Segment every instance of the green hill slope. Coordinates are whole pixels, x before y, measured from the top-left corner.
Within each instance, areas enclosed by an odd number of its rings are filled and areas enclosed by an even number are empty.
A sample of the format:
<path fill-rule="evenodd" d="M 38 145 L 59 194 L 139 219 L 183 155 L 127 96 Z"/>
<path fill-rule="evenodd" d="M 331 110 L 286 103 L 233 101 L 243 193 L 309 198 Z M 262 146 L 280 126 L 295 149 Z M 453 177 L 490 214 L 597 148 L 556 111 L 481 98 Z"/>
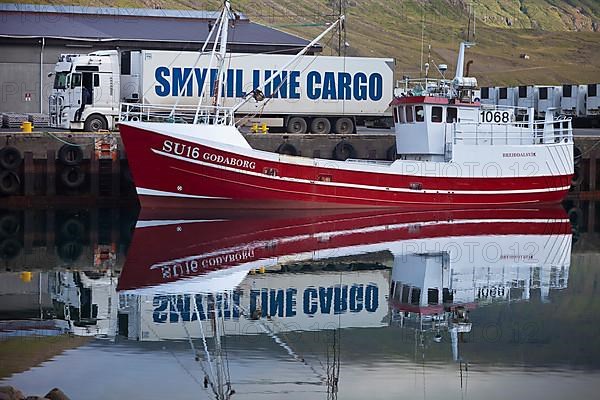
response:
<path fill-rule="evenodd" d="M 466 36 L 469 8 L 473 8 L 475 16 L 475 40 L 478 44 L 468 52 L 467 59 L 474 61 L 470 73 L 477 77 L 480 85 L 497 84 L 537 83 L 541 84 L 582 83 L 600 81 L 600 0 L 347 0 L 347 55 L 363 56 L 394 57 L 397 61 L 397 76 L 408 75 L 414 78 L 420 74 L 422 36 L 427 61 L 427 46 L 431 44 L 431 58 L 435 64 L 446 63 L 453 70 L 459 42 Z M 324 23 L 332 20 L 338 0 L 232 0 L 232 6 L 255 21 L 308 38 L 314 37 L 323 29 Z M 31 3 L 124 7 L 219 9 L 221 0 L 78 0 L 61 0 L 35 1 Z M 337 36 L 323 41 L 326 46 L 325 54 L 336 53 Z"/>

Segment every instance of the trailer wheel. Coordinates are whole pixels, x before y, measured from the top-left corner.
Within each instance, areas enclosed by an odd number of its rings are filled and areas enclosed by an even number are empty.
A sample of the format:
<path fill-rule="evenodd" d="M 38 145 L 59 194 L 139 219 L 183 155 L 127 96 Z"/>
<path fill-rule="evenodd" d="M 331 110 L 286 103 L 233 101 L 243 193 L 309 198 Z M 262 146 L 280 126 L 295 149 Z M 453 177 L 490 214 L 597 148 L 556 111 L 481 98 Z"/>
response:
<path fill-rule="evenodd" d="M 301 134 L 306 133 L 307 129 L 307 123 L 305 119 L 301 117 L 293 117 L 288 120 L 288 122 L 286 128 L 288 133 Z"/>
<path fill-rule="evenodd" d="M 336 120 L 334 127 L 334 129 L 335 133 L 344 135 L 353 133 L 354 131 L 354 124 L 351 118 L 344 117 Z"/>
<path fill-rule="evenodd" d="M 356 153 L 354 147 L 349 143 L 344 141 L 340 141 L 335 147 L 332 154 L 333 158 L 337 160 L 344 161 L 349 158 L 356 158 Z"/>
<path fill-rule="evenodd" d="M 311 133 L 316 134 L 329 134 L 331 130 L 331 125 L 330 121 L 326 118 L 322 117 L 317 117 L 319 118 L 314 118 L 311 123 Z"/>
<path fill-rule="evenodd" d="M 107 130 L 108 124 L 104 116 L 97 114 L 91 114 L 86 120 L 84 124 L 84 130 L 90 132 L 97 132 L 101 130 Z"/>

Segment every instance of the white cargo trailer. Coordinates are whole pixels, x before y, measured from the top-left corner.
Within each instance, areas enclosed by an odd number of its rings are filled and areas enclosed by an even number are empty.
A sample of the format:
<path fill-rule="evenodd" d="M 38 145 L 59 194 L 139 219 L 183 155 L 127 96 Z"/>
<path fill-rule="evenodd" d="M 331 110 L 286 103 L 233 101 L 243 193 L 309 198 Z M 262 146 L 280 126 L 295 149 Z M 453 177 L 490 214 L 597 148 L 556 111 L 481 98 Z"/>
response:
<path fill-rule="evenodd" d="M 507 107 L 517 107 L 517 89 L 512 87 L 498 87 L 494 89 L 497 91 L 497 105 Z"/>
<path fill-rule="evenodd" d="M 561 110 L 563 114 L 575 117 L 580 117 L 585 116 L 585 107 L 587 94 L 585 85 L 566 84 L 562 86 Z"/>
<path fill-rule="evenodd" d="M 167 106 L 195 106 L 202 92 L 211 94 L 218 85 L 216 68 L 208 68 L 211 55 L 192 52 L 143 50 L 119 53 L 115 51 L 101 51 L 85 55 L 64 55 L 55 67 L 56 83 L 50 100 L 51 120 L 52 126 L 73 129 L 97 130 L 114 128 L 117 121 L 120 101 Z M 353 133 L 356 125 L 369 121 L 391 120 L 390 103 L 393 97 L 393 81 L 394 60 L 387 58 L 305 56 L 288 68 L 264 90 L 266 100 L 259 102 L 252 100 L 239 109 L 240 116 L 252 115 L 251 122 L 285 127 L 291 133 Z M 228 54 L 226 79 L 221 88 L 227 106 L 232 106 L 240 102 L 262 83 L 287 63 L 293 55 Z M 81 112 L 81 117 L 75 113 L 81 108 L 81 94 L 85 87 L 92 94 L 91 99 Z"/>
<path fill-rule="evenodd" d="M 481 87 L 480 92 L 480 100 L 481 104 L 490 105 L 498 105 L 498 92 L 496 87 Z"/>
<path fill-rule="evenodd" d="M 555 111 L 559 111 L 561 104 L 562 92 L 562 88 L 559 86 L 536 86 L 538 94 L 538 106 L 537 113 L 538 117 L 543 118 L 546 114 L 549 109 L 553 109 Z"/>
<path fill-rule="evenodd" d="M 587 84 L 587 100 L 586 115 L 590 117 L 595 116 L 600 116 L 600 83 L 595 84 Z"/>
<path fill-rule="evenodd" d="M 517 113 L 521 114 L 525 114 L 527 109 L 532 108 L 538 112 L 538 102 L 539 98 L 538 87 L 531 85 L 526 86 L 522 85 L 515 88 L 517 92 L 517 107 L 519 107 Z"/>

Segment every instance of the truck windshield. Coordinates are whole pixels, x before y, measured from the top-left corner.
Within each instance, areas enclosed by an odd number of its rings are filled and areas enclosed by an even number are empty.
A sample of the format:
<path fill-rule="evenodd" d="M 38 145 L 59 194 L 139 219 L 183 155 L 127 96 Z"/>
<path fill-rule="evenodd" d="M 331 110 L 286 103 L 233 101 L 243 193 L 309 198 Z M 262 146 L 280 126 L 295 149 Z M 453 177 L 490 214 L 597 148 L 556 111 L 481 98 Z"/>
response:
<path fill-rule="evenodd" d="M 54 85 L 54 89 L 66 89 L 67 83 L 67 78 L 68 72 L 57 72 L 55 76 Z"/>

